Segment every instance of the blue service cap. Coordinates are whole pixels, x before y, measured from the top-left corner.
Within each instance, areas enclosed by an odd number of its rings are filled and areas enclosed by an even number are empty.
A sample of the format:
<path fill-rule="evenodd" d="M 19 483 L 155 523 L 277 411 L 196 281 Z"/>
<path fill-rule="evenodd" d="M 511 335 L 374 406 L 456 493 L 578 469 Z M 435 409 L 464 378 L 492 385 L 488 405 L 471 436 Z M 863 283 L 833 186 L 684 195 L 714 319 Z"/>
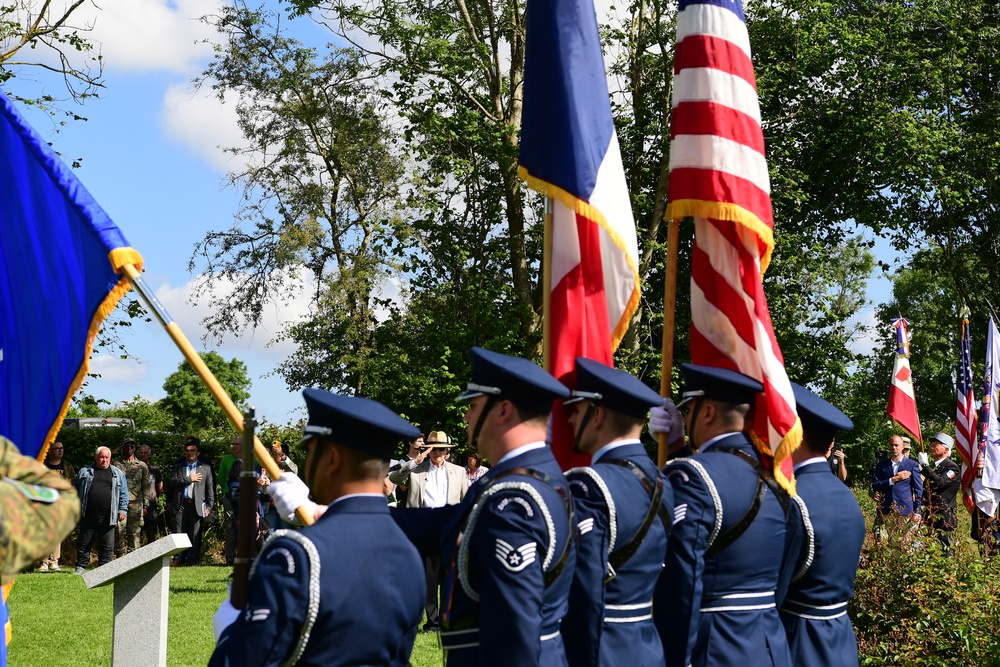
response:
<path fill-rule="evenodd" d="M 852 430 L 854 425 L 851 419 L 837 407 L 808 389 L 792 381 L 791 385 L 796 403 L 797 412 L 806 430 L 817 430 L 824 433 L 842 430 L 847 431 Z"/>
<path fill-rule="evenodd" d="M 411 441 L 420 435 L 419 429 L 382 404 L 367 398 L 340 395 L 314 388 L 305 388 L 303 392 L 309 416 L 307 424 L 303 429 L 304 439 L 319 437 L 330 440 L 338 444 L 387 460 L 392 457 L 400 440 Z"/>
<path fill-rule="evenodd" d="M 501 354 L 478 347 L 471 347 L 470 354 L 472 369 L 471 378 L 464 393 L 455 400 L 462 401 L 469 400 L 482 395 L 489 395 L 508 400 L 517 405 L 537 413 L 550 413 L 554 399 L 569 397 L 570 392 L 566 387 L 538 365 L 525 359 Z"/>
<path fill-rule="evenodd" d="M 641 419 L 645 418 L 651 407 L 663 405 L 664 399 L 633 375 L 594 360 L 581 357 L 575 359 L 576 379 L 575 389 L 571 392 L 572 398 L 566 401 L 566 404 L 588 399 L 617 412 Z"/>
<path fill-rule="evenodd" d="M 685 381 L 685 385 L 679 405 L 698 398 L 703 398 L 722 401 L 735 404 L 754 404 L 757 393 L 763 391 L 763 385 L 758 381 L 744 374 L 726 369 L 685 363 L 680 365 Z"/>

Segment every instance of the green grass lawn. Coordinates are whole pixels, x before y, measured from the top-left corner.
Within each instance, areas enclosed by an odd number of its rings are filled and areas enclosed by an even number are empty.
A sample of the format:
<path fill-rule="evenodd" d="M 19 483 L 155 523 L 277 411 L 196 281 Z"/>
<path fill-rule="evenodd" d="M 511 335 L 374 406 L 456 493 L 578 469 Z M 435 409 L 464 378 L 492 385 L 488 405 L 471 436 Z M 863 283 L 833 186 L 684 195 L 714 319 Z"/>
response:
<path fill-rule="evenodd" d="M 72 574 L 72 568 L 64 568 L 61 572 L 25 574 L 19 576 L 9 599 L 13 628 L 13 638 L 9 648 L 8 666 L 13 667 L 78 667 L 111 664 L 113 602 L 111 586 L 86 590 L 81 577 Z M 206 665 L 214 647 L 211 619 L 225 595 L 229 568 L 218 566 L 171 568 L 167 665 L 179 667 Z M 414 667 L 434 667 L 443 663 L 437 634 L 418 635 L 411 660 Z"/>

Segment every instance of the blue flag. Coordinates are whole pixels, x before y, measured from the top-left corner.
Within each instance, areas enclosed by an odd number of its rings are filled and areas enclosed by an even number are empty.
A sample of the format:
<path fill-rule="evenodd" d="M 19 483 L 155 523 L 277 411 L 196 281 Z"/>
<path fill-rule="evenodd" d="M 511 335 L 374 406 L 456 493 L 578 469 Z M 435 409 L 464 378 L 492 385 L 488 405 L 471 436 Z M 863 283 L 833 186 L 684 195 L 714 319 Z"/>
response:
<path fill-rule="evenodd" d="M 22 118 L 10 100 L 0 91 L 0 433 L 15 443 L 24 454 L 41 458 L 57 432 L 72 396 L 85 380 L 92 343 L 101 324 L 130 286 L 128 278 L 117 273 L 128 262 L 141 269 L 142 259 L 58 155 Z"/>

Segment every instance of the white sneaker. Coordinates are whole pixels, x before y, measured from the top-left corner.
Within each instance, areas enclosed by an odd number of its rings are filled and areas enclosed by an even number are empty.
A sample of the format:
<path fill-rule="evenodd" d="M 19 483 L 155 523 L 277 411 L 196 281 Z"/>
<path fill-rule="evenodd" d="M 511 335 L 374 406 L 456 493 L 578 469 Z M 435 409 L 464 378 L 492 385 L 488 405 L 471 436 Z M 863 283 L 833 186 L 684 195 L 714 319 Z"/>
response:
<path fill-rule="evenodd" d="M 57 564 L 49 567 L 49 571 L 60 571 L 61 569 L 59 565 Z"/>
<path fill-rule="evenodd" d="M 74 574 L 79 575 L 83 575 L 85 572 L 85 568 L 81 567 L 77 567 L 75 570 Z"/>
<path fill-rule="evenodd" d="M 40 571 L 47 571 L 49 570 L 49 566 L 47 563 L 43 562 L 38 569 Z"/>

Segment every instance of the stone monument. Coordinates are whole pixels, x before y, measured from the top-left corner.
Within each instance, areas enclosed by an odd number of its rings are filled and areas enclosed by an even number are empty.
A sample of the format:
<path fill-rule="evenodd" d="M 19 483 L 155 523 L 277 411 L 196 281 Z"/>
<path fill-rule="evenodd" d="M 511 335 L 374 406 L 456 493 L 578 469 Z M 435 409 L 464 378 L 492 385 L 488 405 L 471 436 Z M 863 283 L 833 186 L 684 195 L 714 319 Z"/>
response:
<path fill-rule="evenodd" d="M 170 559 L 172 555 L 191 547 L 190 539 L 185 533 L 169 535 L 83 575 L 83 580 L 88 589 L 113 583 L 114 616 L 113 631 L 112 665 L 125 666 L 142 665 L 166 667 Z"/>

